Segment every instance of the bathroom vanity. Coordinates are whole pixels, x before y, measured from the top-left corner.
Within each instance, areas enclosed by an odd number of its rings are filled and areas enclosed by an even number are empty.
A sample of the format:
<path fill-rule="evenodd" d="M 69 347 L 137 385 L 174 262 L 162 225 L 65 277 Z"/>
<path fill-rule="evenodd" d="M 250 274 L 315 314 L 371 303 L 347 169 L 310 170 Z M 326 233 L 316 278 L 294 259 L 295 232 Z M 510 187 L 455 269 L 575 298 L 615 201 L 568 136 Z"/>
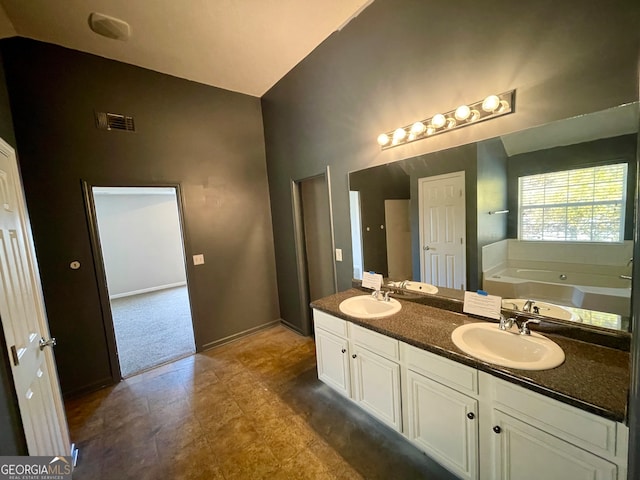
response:
<path fill-rule="evenodd" d="M 551 370 L 527 371 L 506 368 L 483 362 L 462 352 L 452 343 L 451 332 L 460 325 L 481 321 L 462 314 L 401 300 L 402 310 L 383 318 L 356 318 L 345 314 L 338 309 L 341 301 L 365 293 L 354 288 L 313 302 L 319 379 L 385 424 L 403 435 L 419 449 L 463 479 L 517 479 L 521 478 L 568 479 L 626 479 L 628 430 L 625 424 L 629 377 L 629 352 L 546 334 L 563 349 L 566 357 L 563 364 Z"/>

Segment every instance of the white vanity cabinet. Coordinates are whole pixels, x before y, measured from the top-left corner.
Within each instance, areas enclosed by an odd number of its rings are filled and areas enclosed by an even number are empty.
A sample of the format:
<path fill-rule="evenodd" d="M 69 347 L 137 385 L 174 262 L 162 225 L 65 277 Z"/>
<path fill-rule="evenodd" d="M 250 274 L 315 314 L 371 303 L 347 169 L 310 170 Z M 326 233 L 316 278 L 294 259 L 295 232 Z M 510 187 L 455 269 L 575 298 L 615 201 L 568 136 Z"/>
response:
<path fill-rule="evenodd" d="M 523 480 L 533 479 L 602 480 L 626 479 L 628 430 L 626 426 L 565 404 L 480 372 L 479 377 L 481 390 L 487 395 L 489 401 L 487 415 L 490 422 L 482 422 L 482 437 L 492 448 L 491 461 L 485 476 L 496 479 Z"/>
<path fill-rule="evenodd" d="M 613 480 L 618 478 L 617 465 L 583 450 L 536 427 L 495 409 L 492 416 L 495 442 L 494 473 L 493 478 L 504 480 L 535 480 L 539 479 L 578 480 Z"/>
<path fill-rule="evenodd" d="M 316 340 L 317 366 L 319 379 L 357 403 L 362 408 L 397 431 L 402 431 L 400 376 L 400 367 L 398 359 L 398 341 L 314 309 L 314 316 Z"/>
<path fill-rule="evenodd" d="M 404 390 L 404 401 L 408 426 L 406 436 L 419 448 L 461 478 L 466 479 L 478 479 L 478 411 L 477 390 L 477 371 L 473 369 L 401 342 L 401 356 L 404 367 L 403 376 L 406 386 Z"/>
<path fill-rule="evenodd" d="M 347 340 L 334 334 L 328 332 L 320 328 L 316 328 L 315 335 L 318 375 L 319 379 L 334 389 L 346 396 L 350 398 L 351 388 L 349 358 L 349 346 Z"/>
<path fill-rule="evenodd" d="M 418 448 L 462 479 L 475 480 L 623 480 L 627 478 L 628 429 L 625 425 L 593 414 L 495 377 L 490 374 L 380 334 L 320 311 L 314 310 L 318 374 L 321 380 L 356 403 L 383 422 L 401 433 Z"/>

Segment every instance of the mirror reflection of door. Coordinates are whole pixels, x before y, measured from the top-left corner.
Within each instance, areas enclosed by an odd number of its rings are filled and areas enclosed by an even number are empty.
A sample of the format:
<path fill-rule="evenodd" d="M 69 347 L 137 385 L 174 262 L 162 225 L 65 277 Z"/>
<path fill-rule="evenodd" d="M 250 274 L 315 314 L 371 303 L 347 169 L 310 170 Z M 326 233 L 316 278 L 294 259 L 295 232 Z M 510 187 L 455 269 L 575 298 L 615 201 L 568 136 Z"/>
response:
<path fill-rule="evenodd" d="M 388 276 L 389 280 L 396 281 L 400 281 L 412 279 L 411 244 L 410 213 L 410 200 L 387 200 L 384 201 L 385 209 L 385 225 L 387 252 Z"/>
<path fill-rule="evenodd" d="M 424 178 L 419 179 L 419 210 L 421 257 L 421 281 L 437 286 L 465 290 L 466 281 L 465 236 L 465 182 L 464 171 Z"/>
<path fill-rule="evenodd" d="M 195 346 L 185 266 L 185 261 L 176 187 L 92 187 L 102 256 L 122 378 L 128 377 L 140 372 L 194 353 Z"/>

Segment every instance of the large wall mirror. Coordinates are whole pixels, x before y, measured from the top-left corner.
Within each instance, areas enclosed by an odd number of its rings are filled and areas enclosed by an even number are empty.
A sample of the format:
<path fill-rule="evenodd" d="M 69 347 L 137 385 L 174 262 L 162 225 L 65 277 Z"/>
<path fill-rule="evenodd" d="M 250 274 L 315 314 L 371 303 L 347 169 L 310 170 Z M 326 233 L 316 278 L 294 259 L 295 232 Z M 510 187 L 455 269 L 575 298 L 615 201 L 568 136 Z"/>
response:
<path fill-rule="evenodd" d="M 634 226 L 634 201 L 637 186 L 638 106 L 637 102 L 603 111 L 555 122 L 504 136 L 349 173 L 354 278 L 361 278 L 362 271 L 375 271 L 392 282 L 412 281 L 433 285 L 438 288 L 438 295 L 460 298 L 463 291 L 480 289 L 502 297 L 504 308 L 529 311 L 558 319 L 620 331 L 630 331 L 630 305 Z"/>

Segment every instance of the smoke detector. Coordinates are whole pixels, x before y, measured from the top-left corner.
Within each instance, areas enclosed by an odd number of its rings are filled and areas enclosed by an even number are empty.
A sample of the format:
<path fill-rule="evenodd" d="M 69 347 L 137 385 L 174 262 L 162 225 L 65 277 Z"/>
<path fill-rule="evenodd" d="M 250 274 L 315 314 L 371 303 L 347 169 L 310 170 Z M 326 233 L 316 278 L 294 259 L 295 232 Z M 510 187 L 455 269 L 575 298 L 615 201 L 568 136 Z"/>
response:
<path fill-rule="evenodd" d="M 89 15 L 89 26 L 94 32 L 105 37 L 113 39 L 125 41 L 130 37 L 131 31 L 130 25 L 126 22 L 117 18 L 100 13 L 94 12 Z"/>

